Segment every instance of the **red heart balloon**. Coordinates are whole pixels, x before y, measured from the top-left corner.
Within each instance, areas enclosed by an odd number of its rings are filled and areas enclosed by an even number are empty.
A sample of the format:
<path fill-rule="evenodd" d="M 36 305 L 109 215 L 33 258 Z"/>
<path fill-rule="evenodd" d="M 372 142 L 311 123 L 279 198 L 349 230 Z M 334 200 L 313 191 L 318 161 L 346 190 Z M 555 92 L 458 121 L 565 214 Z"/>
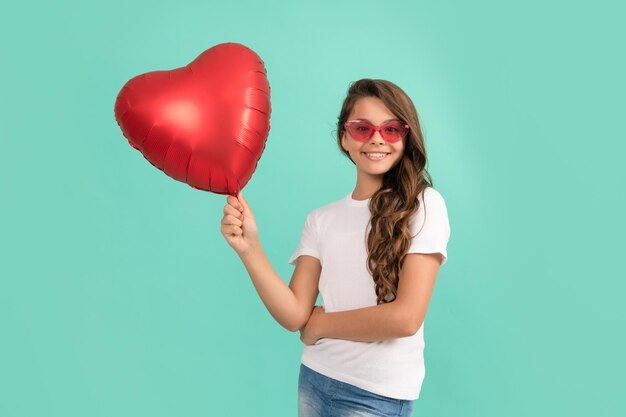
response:
<path fill-rule="evenodd" d="M 265 147 L 270 128 L 270 89 L 263 61 L 254 51 L 239 43 L 223 43 L 207 49 L 186 66 L 167 71 L 153 71 L 132 78 L 123 86 L 116 99 L 114 111 L 116 120 L 130 145 L 141 152 L 151 164 L 176 180 L 186 183 L 194 188 L 221 194 L 236 195 L 247 184 L 255 170 Z"/>

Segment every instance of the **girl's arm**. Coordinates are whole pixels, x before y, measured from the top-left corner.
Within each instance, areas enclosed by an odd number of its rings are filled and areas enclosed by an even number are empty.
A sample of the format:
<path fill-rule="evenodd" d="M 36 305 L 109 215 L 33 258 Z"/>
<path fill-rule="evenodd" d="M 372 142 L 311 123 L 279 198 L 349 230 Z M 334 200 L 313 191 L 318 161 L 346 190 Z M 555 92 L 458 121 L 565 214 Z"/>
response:
<path fill-rule="evenodd" d="M 290 285 L 288 287 L 275 271 L 266 256 L 260 243 L 258 229 L 254 215 L 247 202 L 240 191 L 236 197 L 228 194 L 221 226 L 221 232 L 230 246 L 236 251 L 246 268 L 259 295 L 270 313 L 279 324 L 289 330 L 294 332 L 302 327 L 307 322 L 315 303 L 321 267 L 319 260 L 311 256 L 302 256 L 297 263 Z"/>
<path fill-rule="evenodd" d="M 261 245 L 259 245 L 239 256 L 246 268 L 258 293 L 269 312 L 279 324 L 289 330 L 293 331 L 295 325 L 293 318 L 298 314 L 293 314 L 299 310 L 298 301 L 291 290 L 275 271 L 268 259 Z"/>
<path fill-rule="evenodd" d="M 302 339 L 305 344 L 311 344 L 321 338 L 333 338 L 357 341 L 378 341 L 409 336 L 409 330 L 401 315 L 401 311 L 395 301 L 385 304 L 345 311 L 325 313 L 321 307 L 316 307 L 302 333 Z"/>
<path fill-rule="evenodd" d="M 352 310 L 326 313 L 319 307 L 315 308 L 307 324 L 302 330 L 301 338 L 305 344 L 311 344 L 321 338 L 334 338 L 365 342 L 385 340 L 414 335 L 422 325 L 434 286 L 441 260 L 439 253 L 429 254 L 411 253 L 406 255 L 401 271 L 395 300 L 389 303 Z"/>

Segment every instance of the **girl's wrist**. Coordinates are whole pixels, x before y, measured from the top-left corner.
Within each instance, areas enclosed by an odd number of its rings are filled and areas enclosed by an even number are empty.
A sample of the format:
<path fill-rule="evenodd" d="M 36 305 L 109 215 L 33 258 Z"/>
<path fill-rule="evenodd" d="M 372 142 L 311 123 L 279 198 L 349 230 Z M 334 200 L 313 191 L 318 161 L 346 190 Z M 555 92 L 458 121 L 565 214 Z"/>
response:
<path fill-rule="evenodd" d="M 326 337 L 326 324 L 327 316 L 323 308 L 317 306 L 314 308 L 318 309 L 315 320 L 314 329 L 314 335 L 318 340 L 322 338 Z"/>
<path fill-rule="evenodd" d="M 239 257 L 245 262 L 248 259 L 254 257 L 262 252 L 263 250 L 261 245 L 260 242 L 255 242 L 257 243 L 251 244 L 249 248 L 242 252 L 238 253 Z"/>

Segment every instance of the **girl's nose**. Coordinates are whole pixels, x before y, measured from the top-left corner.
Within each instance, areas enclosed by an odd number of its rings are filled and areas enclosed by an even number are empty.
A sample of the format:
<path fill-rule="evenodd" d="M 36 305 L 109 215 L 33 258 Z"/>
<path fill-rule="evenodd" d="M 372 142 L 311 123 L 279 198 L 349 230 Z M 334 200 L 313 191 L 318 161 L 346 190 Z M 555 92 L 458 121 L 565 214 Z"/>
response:
<path fill-rule="evenodd" d="M 381 135 L 379 131 L 375 131 L 371 138 L 370 137 L 370 142 L 377 143 L 384 143 L 384 140 Z"/>

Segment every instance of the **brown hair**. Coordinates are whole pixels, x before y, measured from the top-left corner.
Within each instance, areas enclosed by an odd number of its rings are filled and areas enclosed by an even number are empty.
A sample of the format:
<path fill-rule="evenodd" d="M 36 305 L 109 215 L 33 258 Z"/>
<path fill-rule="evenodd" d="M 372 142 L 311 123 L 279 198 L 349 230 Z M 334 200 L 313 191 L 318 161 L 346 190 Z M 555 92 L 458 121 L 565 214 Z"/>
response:
<path fill-rule="evenodd" d="M 403 157 L 389 171 L 384 174 L 382 187 L 373 194 L 369 203 L 371 229 L 366 239 L 367 255 L 367 267 L 374 280 L 377 297 L 377 304 L 392 302 L 396 295 L 400 271 L 412 238 L 409 226 L 409 220 L 412 214 L 417 212 L 419 205 L 418 197 L 428 186 L 432 186 L 432 179 L 426 169 L 427 159 L 425 146 L 416 109 L 411 99 L 401 88 L 389 81 L 376 79 L 361 79 L 351 84 L 339 115 L 337 123 L 337 138 L 340 151 L 354 163 L 349 154 L 341 145 L 341 138 L 345 130 L 344 126 L 357 100 L 363 97 L 378 97 L 396 117 L 410 126 L 406 139 Z"/>

